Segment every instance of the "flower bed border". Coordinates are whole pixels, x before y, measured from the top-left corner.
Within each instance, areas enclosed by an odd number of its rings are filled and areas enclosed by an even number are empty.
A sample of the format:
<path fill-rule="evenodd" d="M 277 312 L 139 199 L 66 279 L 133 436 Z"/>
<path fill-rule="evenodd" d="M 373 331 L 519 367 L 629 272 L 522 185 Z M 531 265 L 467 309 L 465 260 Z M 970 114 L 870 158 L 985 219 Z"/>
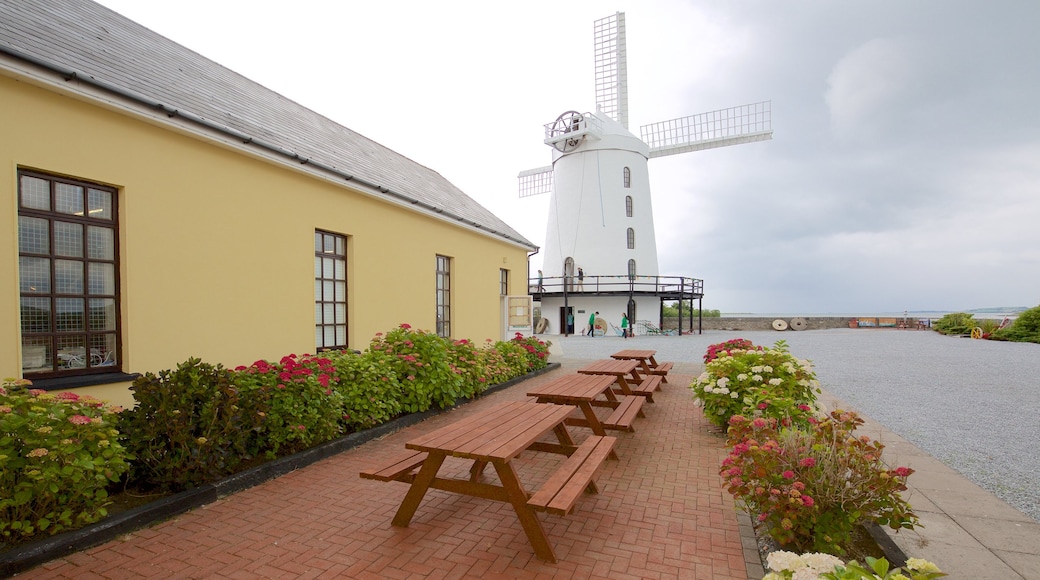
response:
<path fill-rule="evenodd" d="M 169 496 L 106 518 L 93 524 L 46 538 L 0 553 L 0 576 L 5 578 L 58 558 L 102 544 L 123 535 L 173 517 L 299 469 L 440 414 L 540 375 L 560 368 L 561 363 L 548 363 L 546 367 L 492 386 L 473 399 L 459 399 L 451 407 L 407 414 L 372 428 L 350 434 L 291 455 L 274 460 L 208 484 Z"/>

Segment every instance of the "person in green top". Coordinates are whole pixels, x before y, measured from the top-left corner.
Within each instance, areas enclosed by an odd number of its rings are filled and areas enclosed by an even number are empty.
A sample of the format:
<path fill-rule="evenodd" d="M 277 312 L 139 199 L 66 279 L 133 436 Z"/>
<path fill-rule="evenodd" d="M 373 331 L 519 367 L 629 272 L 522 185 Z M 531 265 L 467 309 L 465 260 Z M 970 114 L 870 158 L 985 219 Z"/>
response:
<path fill-rule="evenodd" d="M 627 339 L 628 335 L 628 328 L 629 324 L 627 314 L 623 312 L 621 322 L 621 326 L 623 337 Z"/>
<path fill-rule="evenodd" d="M 594 337 L 595 322 L 596 316 L 599 314 L 598 311 L 590 315 L 589 322 L 588 336 Z"/>

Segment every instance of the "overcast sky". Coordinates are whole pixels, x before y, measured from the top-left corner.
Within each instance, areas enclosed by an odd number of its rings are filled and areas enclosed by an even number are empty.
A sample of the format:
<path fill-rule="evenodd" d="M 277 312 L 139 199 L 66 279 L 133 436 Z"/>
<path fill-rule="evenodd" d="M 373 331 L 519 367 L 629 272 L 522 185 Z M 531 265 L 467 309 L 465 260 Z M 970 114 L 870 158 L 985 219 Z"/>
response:
<path fill-rule="evenodd" d="M 646 1 L 623 4 L 598 1 L 436 2 L 425 0 L 338 1 L 178 0 L 174 3 L 104 0 L 100 3 L 438 172 L 536 243 L 544 244 L 548 196 L 518 199 L 516 173 L 551 163 L 550 149 L 542 143 L 542 127 L 566 110 L 593 111 L 593 21 L 619 11 L 626 12 L 630 131 L 648 123 L 771 99 L 774 140 L 655 159 L 649 165 L 661 273 L 705 279 L 705 307 L 729 313 L 856 314 L 1037 305 L 1040 301 L 1040 35 L 1040 2 L 1033 0 L 870 0 Z"/>

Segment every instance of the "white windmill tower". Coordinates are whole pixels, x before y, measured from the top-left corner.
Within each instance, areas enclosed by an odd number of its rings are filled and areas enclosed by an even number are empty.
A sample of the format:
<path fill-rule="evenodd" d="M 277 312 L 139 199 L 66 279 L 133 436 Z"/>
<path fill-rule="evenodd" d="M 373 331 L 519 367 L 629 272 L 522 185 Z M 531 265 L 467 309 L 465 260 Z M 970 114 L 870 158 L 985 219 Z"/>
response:
<path fill-rule="evenodd" d="M 605 320 L 614 322 L 623 310 L 634 321 L 636 307 L 655 303 L 659 309 L 661 300 L 701 298 L 702 281 L 680 277 L 665 280 L 659 275 L 647 162 L 651 158 L 771 139 L 771 106 L 767 101 L 641 126 L 641 139 L 628 131 L 627 71 L 624 14 L 620 12 L 594 22 L 596 112 L 567 111 L 545 126 L 544 143 L 552 147 L 552 165 L 519 173 L 520 197 L 551 192 L 543 261 L 543 286 L 533 293 L 541 300 L 543 317 L 560 321 L 548 331 L 565 329 L 568 311 L 574 316 L 577 330 L 588 322 L 584 312 L 600 311 Z M 579 267 L 584 275 L 579 285 Z"/>

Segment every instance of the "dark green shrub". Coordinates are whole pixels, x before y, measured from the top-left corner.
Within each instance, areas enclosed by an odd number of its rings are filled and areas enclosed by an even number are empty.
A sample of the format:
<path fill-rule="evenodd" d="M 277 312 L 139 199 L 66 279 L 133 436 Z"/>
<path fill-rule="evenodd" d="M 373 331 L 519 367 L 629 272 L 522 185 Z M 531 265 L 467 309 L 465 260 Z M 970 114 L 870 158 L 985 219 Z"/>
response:
<path fill-rule="evenodd" d="M 157 374 L 148 373 L 136 379 L 131 388 L 137 407 L 119 414 L 119 425 L 123 444 L 136 458 L 132 465 L 131 480 L 166 491 L 177 492 L 232 474 L 242 461 L 252 458 L 256 453 L 255 438 L 262 420 L 254 400 L 243 397 L 233 380 L 233 372 L 219 365 L 215 366 L 190 357 L 173 371 L 165 370 Z"/>
<path fill-rule="evenodd" d="M 7 544 L 51 535 L 99 520 L 108 514 L 105 507 L 109 502 L 107 488 L 128 470 L 127 453 L 118 440 L 116 408 L 109 407 L 95 399 L 70 393 L 53 394 L 26 388 L 30 381 L 4 379 L 0 391 L 0 549 Z"/>
<path fill-rule="evenodd" d="M 970 334 L 972 330 L 978 326 L 972 314 L 959 312 L 947 314 L 932 324 L 933 329 L 945 335 L 953 335 Z"/>
<path fill-rule="evenodd" d="M 332 361 L 336 378 L 335 387 L 342 397 L 342 410 L 341 423 L 347 431 L 357 431 L 370 428 L 386 422 L 401 414 L 402 410 L 402 389 L 393 367 L 394 359 L 379 351 L 369 351 L 362 354 L 357 354 L 351 351 L 325 353 Z"/>
<path fill-rule="evenodd" d="M 487 347 L 481 350 L 480 355 L 487 379 L 488 385 L 499 384 L 529 372 L 528 351 L 521 345 L 508 341 L 500 341 L 492 343 L 489 339 Z"/>
<path fill-rule="evenodd" d="M 341 420 L 343 413 L 342 395 L 335 389 L 336 371 L 330 358 L 320 355 L 304 355 L 300 357 L 290 353 L 275 364 L 259 360 L 249 367 L 237 367 L 234 380 L 244 396 L 251 399 L 258 406 L 263 418 L 258 431 L 257 443 L 259 450 L 269 458 L 291 454 L 335 438 L 341 434 Z"/>
<path fill-rule="evenodd" d="M 382 352 L 395 358 L 394 367 L 403 390 L 402 406 L 404 412 L 420 412 L 428 409 L 435 404 L 441 409 L 453 406 L 462 393 L 463 378 L 452 370 L 448 360 L 447 341 L 430 332 L 413 330 L 409 324 L 403 324 L 385 335 L 377 334 L 370 344 L 370 350 Z"/>
<path fill-rule="evenodd" d="M 993 333 L 993 338 L 1012 341 L 1040 343 L 1040 305 L 1022 312 L 1011 325 L 1003 329 L 998 330 Z"/>

